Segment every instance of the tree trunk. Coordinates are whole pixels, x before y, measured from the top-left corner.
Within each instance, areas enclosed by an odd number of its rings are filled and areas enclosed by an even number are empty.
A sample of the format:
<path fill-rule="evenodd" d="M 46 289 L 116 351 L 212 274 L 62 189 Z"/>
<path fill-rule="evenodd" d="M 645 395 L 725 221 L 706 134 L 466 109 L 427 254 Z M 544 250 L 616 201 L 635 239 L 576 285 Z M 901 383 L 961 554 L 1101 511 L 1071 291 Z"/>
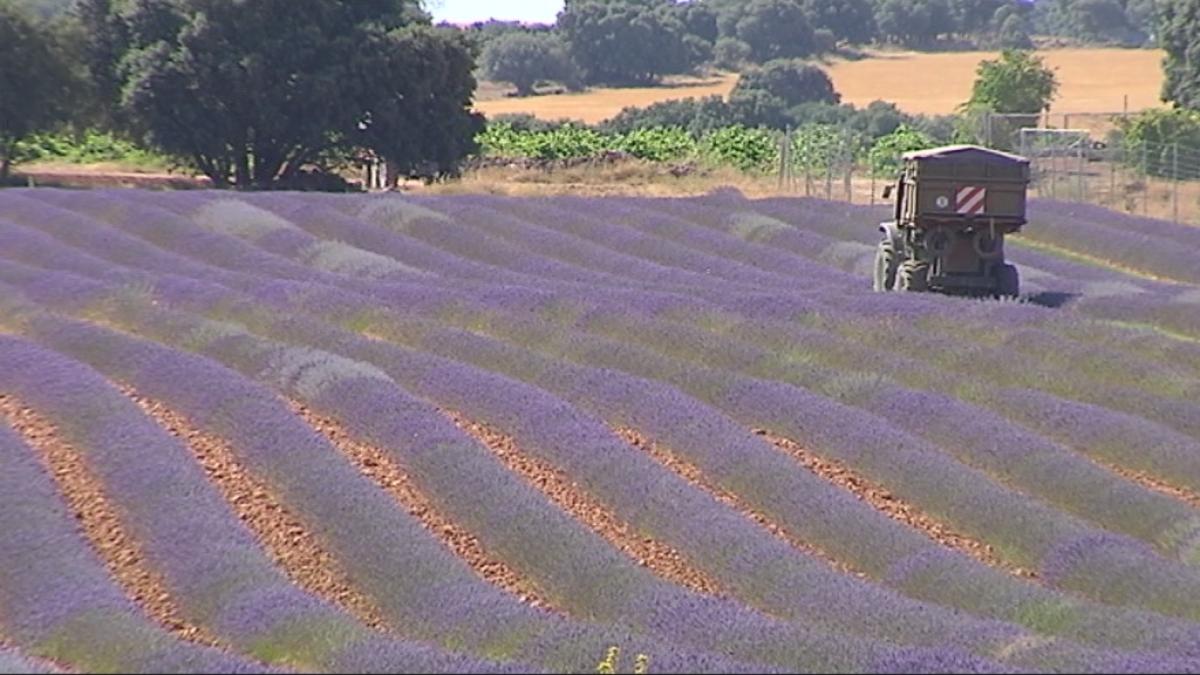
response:
<path fill-rule="evenodd" d="M 0 187 L 7 183 L 10 176 L 12 157 L 15 151 L 15 140 L 4 143 L 0 148 L 3 152 L 0 155 Z"/>
<path fill-rule="evenodd" d="M 249 152 L 243 149 L 236 158 L 235 175 L 235 187 L 240 190 L 251 189 L 253 180 L 252 182 Z"/>

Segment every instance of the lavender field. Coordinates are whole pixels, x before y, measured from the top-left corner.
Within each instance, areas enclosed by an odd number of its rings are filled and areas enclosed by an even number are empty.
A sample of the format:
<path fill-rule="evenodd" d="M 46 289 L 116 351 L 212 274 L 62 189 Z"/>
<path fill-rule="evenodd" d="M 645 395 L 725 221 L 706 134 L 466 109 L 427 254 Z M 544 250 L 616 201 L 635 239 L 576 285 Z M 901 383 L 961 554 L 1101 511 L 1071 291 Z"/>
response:
<path fill-rule="evenodd" d="M 1021 299 L 1000 301 L 870 291 L 878 209 L 805 199 L 748 200 L 733 191 L 676 199 L 18 190 L 0 191 L 0 672 L 1200 672 L 1200 229 L 1063 203 L 1035 202 L 1026 235 L 1008 246 L 1024 280 Z"/>

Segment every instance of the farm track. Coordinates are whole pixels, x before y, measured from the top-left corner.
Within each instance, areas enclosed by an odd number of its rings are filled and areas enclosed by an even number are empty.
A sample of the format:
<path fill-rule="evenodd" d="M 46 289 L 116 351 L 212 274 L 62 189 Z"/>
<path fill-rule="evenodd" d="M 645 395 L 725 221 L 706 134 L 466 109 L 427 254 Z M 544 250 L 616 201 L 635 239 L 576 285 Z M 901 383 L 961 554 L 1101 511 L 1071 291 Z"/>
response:
<path fill-rule="evenodd" d="M 138 543 L 123 523 L 120 511 L 105 495 L 103 484 L 87 465 L 80 453 L 61 435 L 53 424 L 12 396 L 0 392 L 0 414 L 38 453 L 78 521 L 83 534 L 128 597 L 150 617 L 172 634 L 190 642 L 230 650 L 230 646 L 224 643 L 204 628 L 189 621 L 183 614 L 161 575 L 154 570 Z"/>
<path fill-rule="evenodd" d="M 314 412 L 301 403 L 293 401 L 289 403 L 294 413 L 322 435 L 363 473 L 388 494 L 409 513 L 420 520 L 424 527 L 464 561 L 483 579 L 499 587 L 533 607 L 563 614 L 544 595 L 534 582 L 522 575 L 501 559 L 487 551 L 476 536 L 455 523 L 436 508 L 431 498 L 420 490 L 402 468 L 378 448 L 356 439 L 334 419 Z"/>
<path fill-rule="evenodd" d="M 333 604 L 375 630 L 386 631 L 391 630 L 379 609 L 354 584 L 338 562 L 296 514 L 285 506 L 266 482 L 250 473 L 238 460 L 225 441 L 194 426 L 185 418 L 162 403 L 138 394 L 132 387 L 120 386 L 121 391 L 145 413 L 171 435 L 183 441 L 242 522 L 250 528 L 273 561 L 300 588 Z"/>
<path fill-rule="evenodd" d="M 1128 663 L 1070 651 L 1075 627 L 1031 612 L 1075 611 L 1101 635 L 1190 659 L 1183 636 L 1200 624 L 1197 572 L 1131 541 L 1171 532 L 1185 555 L 1200 506 L 1187 457 L 1200 443 L 1200 415 L 1189 397 L 1200 390 L 1200 378 L 1181 374 L 1124 388 L 1119 378 L 1133 372 L 1168 372 L 1177 346 L 1145 336 L 1157 351 L 1140 354 L 1116 339 L 1093 367 L 1074 373 L 1039 355 L 1010 324 L 1033 327 L 1083 356 L 1093 331 L 1126 332 L 1112 323 L 1122 288 L 1140 289 L 1139 321 L 1196 338 L 1185 318 L 1191 290 L 1163 281 L 1192 275 L 1170 252 L 1125 261 L 1104 248 L 1079 248 L 1077 259 L 1112 259 L 1111 273 L 1092 265 L 1083 283 L 1072 278 L 1078 263 L 1041 254 L 1035 287 L 1072 289 L 1079 296 L 1056 310 L 1001 303 L 968 303 L 931 297 L 876 297 L 844 285 L 866 251 L 841 208 L 809 201 L 812 228 L 790 228 L 783 201 L 682 200 L 661 206 L 645 199 L 608 213 L 602 200 L 549 199 L 564 218 L 537 222 L 540 205 L 493 199 L 420 198 L 416 205 L 455 224 L 438 235 L 437 218 L 414 229 L 412 212 L 390 221 L 345 199 L 267 195 L 250 200 L 265 205 L 311 199 L 316 209 L 349 216 L 335 227 L 383 226 L 355 231 L 362 249 L 338 246 L 336 259 L 316 256 L 335 226 L 298 227 L 304 208 L 274 208 L 276 221 L 245 212 L 267 228 L 230 236 L 218 220 L 191 221 L 212 197 L 44 195 L 85 218 L 99 206 L 125 252 L 111 258 L 104 237 L 71 233 L 62 212 L 39 224 L 32 191 L 18 191 L 19 247 L 0 252 L 0 291 L 20 294 L 0 302 L 0 322 L 25 335 L 26 300 L 235 363 L 246 363 L 249 342 L 228 331 L 239 323 L 284 345 L 260 379 L 292 400 L 291 411 L 483 580 L 527 606 L 565 617 L 572 600 L 542 589 L 548 569 L 517 572 L 486 535 L 455 523 L 470 500 L 456 502 L 453 519 L 416 485 L 434 465 L 410 468 L 339 419 L 351 409 L 313 406 L 342 375 L 380 366 L 404 389 L 424 398 L 550 505 L 671 587 L 801 620 L 809 613 L 775 606 L 749 580 L 727 572 L 697 548 L 667 544 L 673 525 L 656 520 L 624 521 L 615 484 L 592 496 L 580 486 L 600 478 L 582 457 L 560 466 L 577 431 L 552 423 L 551 410 L 582 410 L 610 421 L 610 436 L 646 457 L 667 486 L 676 480 L 719 505 L 735 542 L 774 542 L 866 587 L 887 586 L 961 610 L 1020 622 L 1034 631 L 1002 640 L 988 655 L 1036 670 L 1039 663 Z M 1041 445 L 1057 427 L 1002 404 L 1001 389 L 970 390 L 970 369 L 915 353 L 906 367 L 945 369 L 947 384 L 931 378 L 895 396 L 933 391 L 998 414 L 995 429 L 1022 428 L 1015 445 L 976 436 L 968 449 L 949 431 L 921 433 L 918 410 L 863 397 L 864 380 L 828 378 L 820 368 L 871 371 L 872 358 L 850 359 L 821 341 L 843 340 L 882 355 L 884 341 L 854 331 L 883 327 L 890 338 L 954 350 L 951 342 L 894 320 L 909 314 L 999 334 L 976 350 L 983 371 L 1019 354 L 1023 368 L 1059 379 L 1015 381 L 1048 400 L 1137 417 L 1128 439 L 1146 438 L 1147 462 L 1112 445 L 1090 452 L 1084 426 L 1063 426 L 1062 446 Z M 686 446 L 687 433 L 662 439 L 605 401 L 624 384 L 598 376 L 606 367 L 700 400 L 794 462 L 795 466 L 893 525 L 884 538 L 831 547 L 822 528 L 797 530 L 803 518 L 784 493 L 760 493 L 718 454 Z M 371 627 L 386 628 L 391 613 L 355 587 L 355 578 L 270 488 L 234 459 L 235 450 L 162 402 L 125 389 L 140 409 L 203 461 L 208 476 L 292 581 Z M 908 467 L 897 472 L 851 447 L 825 448 L 837 424 L 808 415 L 846 415 L 846 436 L 867 441 L 860 424 L 904 429 L 919 450 L 896 458 L 937 459 L 944 484 L 923 483 Z M 1106 501 L 1071 492 L 1058 493 L 1004 453 L 1035 443 L 1054 470 L 1072 472 L 1092 463 L 1128 486 L 1113 493 L 1136 499 L 1138 523 Z M 423 381 L 402 369 L 434 367 L 427 354 L 475 364 L 471 381 L 521 384 L 517 418 L 497 399 Z M 766 356 L 793 337 L 775 328 L 798 317 L 822 316 L 808 343 L 801 331 L 777 379 Z M 594 398 L 536 360 L 571 362 L 608 393 Z M 920 567 L 928 557 L 960 577 L 945 589 L 923 589 Z M 965 484 L 998 501 L 998 511 L 946 496 Z M 509 262 L 471 249 L 473 231 L 515 255 Z M 164 227 L 155 232 L 129 220 L 152 201 Z M 388 263 L 409 236 L 428 259 Z M 792 416 L 759 419 L 750 392 Z M 350 335 L 396 340 L 412 353 L 373 348 Z M 150 299 L 181 313 L 137 315 Z M 998 593 L 992 606 L 978 606 L 962 592 Z M 837 271 L 829 284 L 803 282 L 820 268 Z M 515 351 L 487 360 L 482 339 Z M 615 453 L 590 427 L 578 439 Z M 436 271 L 450 261 L 472 280 Z M 547 416 L 531 434 L 520 416 Z M 490 286 L 483 280 L 490 267 L 508 281 Z M 852 610 L 826 616 L 842 629 Z M 237 204 L 224 204 L 221 218 L 238 218 Z M 798 583 L 797 567 L 772 571 Z M 1150 271 L 1158 280 L 1127 275 L 1126 269 Z M 761 220 L 728 218 L 743 211 L 763 215 Z M 1067 336 L 1068 320 L 1088 329 Z M 899 617 L 897 640 L 911 639 Z M 1023 521 L 1041 512 L 1048 524 Z M 346 382 L 344 395 L 366 386 Z M 1087 226 L 1071 221 L 1070 237 Z M 995 569 L 1012 583 L 986 575 Z"/>

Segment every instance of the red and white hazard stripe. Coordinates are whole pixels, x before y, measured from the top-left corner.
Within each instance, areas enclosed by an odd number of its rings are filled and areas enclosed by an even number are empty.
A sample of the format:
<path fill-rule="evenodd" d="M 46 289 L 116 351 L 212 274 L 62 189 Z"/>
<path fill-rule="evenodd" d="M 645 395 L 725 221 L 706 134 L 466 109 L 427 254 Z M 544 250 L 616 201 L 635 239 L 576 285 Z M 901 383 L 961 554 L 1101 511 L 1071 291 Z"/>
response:
<path fill-rule="evenodd" d="M 956 213 L 964 215 L 979 215 L 985 213 L 987 190 L 985 187 L 975 186 L 968 186 L 959 189 L 956 196 Z"/>

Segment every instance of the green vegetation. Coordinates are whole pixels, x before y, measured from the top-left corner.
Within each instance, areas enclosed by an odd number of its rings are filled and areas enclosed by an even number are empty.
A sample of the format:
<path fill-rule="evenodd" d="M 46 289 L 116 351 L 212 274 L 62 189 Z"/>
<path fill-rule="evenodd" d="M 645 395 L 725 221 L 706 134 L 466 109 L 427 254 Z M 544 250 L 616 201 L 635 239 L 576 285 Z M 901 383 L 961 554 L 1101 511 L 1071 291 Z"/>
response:
<path fill-rule="evenodd" d="M 16 144 L 14 158 L 15 162 L 32 162 L 43 161 L 79 164 L 112 163 L 141 168 L 166 168 L 171 164 L 169 159 L 149 151 L 127 140 L 117 137 L 111 133 L 91 130 L 77 135 L 60 133 L 35 134 Z"/>
<path fill-rule="evenodd" d="M 558 37 L 545 31 L 517 31 L 503 34 L 487 43 L 482 52 L 481 63 L 485 77 L 491 80 L 510 82 L 516 87 L 518 96 L 527 96 L 534 93 L 534 86 L 543 81 L 555 81 L 564 83 L 573 88 L 581 87 L 580 75 L 577 67 L 566 51 L 565 46 Z"/>
<path fill-rule="evenodd" d="M 72 91 L 78 84 L 54 33 L 11 0 L 0 0 L 0 184 L 6 182 L 20 143 L 35 134 L 48 132 L 68 119 Z"/>
<path fill-rule="evenodd" d="M 1200 178 L 1200 165 L 1197 161 L 1197 151 L 1200 147 L 1200 111 L 1188 109 L 1166 109 L 1162 110 L 1149 110 L 1119 121 L 1121 137 L 1129 163 L 1154 176 L 1190 179 Z"/>
<path fill-rule="evenodd" d="M 1177 105 L 1193 109 L 1200 109 L 1200 58 L 1196 58 L 1200 50 L 1200 0 L 1165 0 L 1161 4 L 1162 18 L 1160 44 L 1167 53 L 1165 64 L 1166 79 L 1162 98 Z"/>
<path fill-rule="evenodd" d="M 1046 66 L 1041 58 L 1030 52 L 1017 50 L 1005 50 L 999 59 L 980 62 L 970 100 L 964 105 L 968 108 L 980 108 L 999 113 L 1036 114 L 1048 109 L 1058 89 L 1058 81 L 1053 71 Z"/>
<path fill-rule="evenodd" d="M 607 0 L 571 0 L 559 16 L 557 27 L 566 42 L 571 56 L 583 71 L 588 83 L 623 84 L 643 84 L 657 81 L 663 75 L 690 71 L 711 57 L 711 43 L 688 33 L 683 14 L 672 0 L 642 0 L 635 2 L 615 2 Z"/>

